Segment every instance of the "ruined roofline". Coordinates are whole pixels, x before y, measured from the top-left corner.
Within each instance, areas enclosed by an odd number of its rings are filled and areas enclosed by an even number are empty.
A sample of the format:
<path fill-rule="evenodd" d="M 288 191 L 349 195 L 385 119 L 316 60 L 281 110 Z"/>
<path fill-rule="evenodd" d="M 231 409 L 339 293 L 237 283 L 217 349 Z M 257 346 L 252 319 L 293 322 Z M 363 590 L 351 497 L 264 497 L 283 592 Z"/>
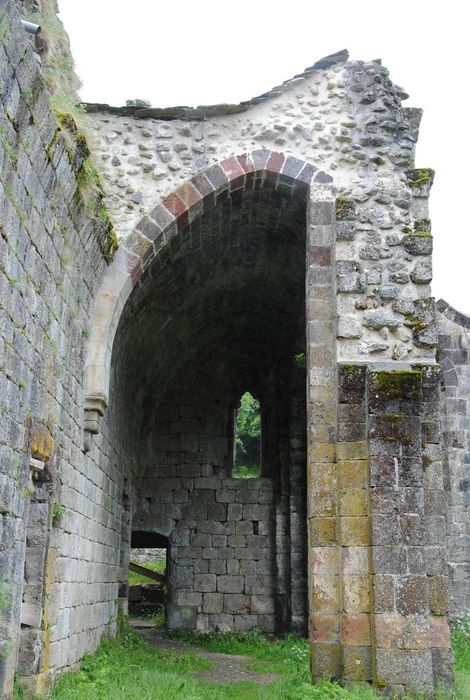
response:
<path fill-rule="evenodd" d="M 145 107 L 137 105 L 130 105 L 118 107 L 97 103 L 83 103 L 83 106 L 88 113 L 104 112 L 140 118 L 152 118 L 162 120 L 202 120 L 212 117 L 236 114 L 246 112 L 251 107 L 279 96 L 295 85 L 301 84 L 315 72 L 326 70 L 337 64 L 349 61 L 349 51 L 344 49 L 321 59 L 292 78 L 285 81 L 280 85 L 273 88 L 269 91 L 251 99 L 237 104 L 226 104 L 204 105 L 196 107 L 180 106 L 164 108 Z M 403 92 L 402 97 L 408 96 Z"/>

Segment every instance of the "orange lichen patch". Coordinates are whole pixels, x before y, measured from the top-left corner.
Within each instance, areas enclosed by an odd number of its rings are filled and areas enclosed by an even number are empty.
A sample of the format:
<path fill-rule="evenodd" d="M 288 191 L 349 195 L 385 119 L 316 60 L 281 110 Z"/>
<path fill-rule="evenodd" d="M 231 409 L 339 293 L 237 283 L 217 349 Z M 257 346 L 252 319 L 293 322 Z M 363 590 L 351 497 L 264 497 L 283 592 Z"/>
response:
<path fill-rule="evenodd" d="M 337 490 L 337 467 L 335 463 L 329 462 L 325 462 L 323 463 L 313 463 L 310 469 L 309 480 L 310 488 L 317 492 Z"/>
<path fill-rule="evenodd" d="M 351 546 L 356 545 L 361 545 L 368 546 L 370 539 L 370 532 L 369 517 L 343 517 L 341 525 L 341 541 L 343 545 Z"/>
<path fill-rule="evenodd" d="M 368 515 L 368 492 L 364 489 L 351 489 L 342 493 L 340 502 L 341 514 L 347 516 L 355 516 L 355 517 Z"/>
<path fill-rule="evenodd" d="M 54 448 L 54 441 L 48 428 L 42 424 L 33 421 L 30 431 L 30 443 L 31 455 L 36 459 L 46 462 L 50 457 Z"/>
<path fill-rule="evenodd" d="M 360 489 L 367 488 L 368 484 L 368 460 L 340 460 L 338 463 L 338 472 L 341 488 L 358 488 Z"/>
<path fill-rule="evenodd" d="M 321 444 L 314 444 L 311 449 L 311 458 L 314 463 L 333 463 L 335 458 L 336 452 L 336 445 L 327 443 Z"/>

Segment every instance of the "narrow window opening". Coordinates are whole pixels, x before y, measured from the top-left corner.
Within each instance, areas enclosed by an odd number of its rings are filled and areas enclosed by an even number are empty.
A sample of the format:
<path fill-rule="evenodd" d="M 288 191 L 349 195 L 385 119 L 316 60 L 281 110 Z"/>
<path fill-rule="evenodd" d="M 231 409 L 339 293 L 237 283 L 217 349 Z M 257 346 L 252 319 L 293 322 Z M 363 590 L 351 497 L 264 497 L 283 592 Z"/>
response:
<path fill-rule="evenodd" d="M 239 408 L 236 410 L 234 420 L 234 455 L 232 475 L 235 478 L 257 478 L 261 476 L 261 423 L 260 404 L 258 400 L 252 396 L 250 392 L 246 392 L 241 396 Z"/>

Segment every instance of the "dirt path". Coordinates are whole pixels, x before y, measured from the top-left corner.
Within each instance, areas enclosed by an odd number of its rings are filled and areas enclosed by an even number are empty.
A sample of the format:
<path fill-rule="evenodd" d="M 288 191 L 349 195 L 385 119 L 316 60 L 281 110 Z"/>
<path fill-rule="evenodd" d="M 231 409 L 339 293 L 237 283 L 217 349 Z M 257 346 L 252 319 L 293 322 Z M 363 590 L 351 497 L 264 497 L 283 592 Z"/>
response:
<path fill-rule="evenodd" d="M 209 652 L 180 641 L 164 638 L 164 631 L 157 629 L 149 623 L 138 621 L 131 621 L 132 626 L 139 635 L 151 645 L 160 649 L 184 653 L 196 654 L 213 664 L 214 668 L 209 671 L 198 672 L 194 674 L 199 679 L 217 683 L 234 683 L 244 681 L 253 681 L 259 684 L 264 685 L 279 680 L 280 674 L 264 674 L 249 670 L 248 665 L 253 662 L 253 658 L 246 656 Z"/>

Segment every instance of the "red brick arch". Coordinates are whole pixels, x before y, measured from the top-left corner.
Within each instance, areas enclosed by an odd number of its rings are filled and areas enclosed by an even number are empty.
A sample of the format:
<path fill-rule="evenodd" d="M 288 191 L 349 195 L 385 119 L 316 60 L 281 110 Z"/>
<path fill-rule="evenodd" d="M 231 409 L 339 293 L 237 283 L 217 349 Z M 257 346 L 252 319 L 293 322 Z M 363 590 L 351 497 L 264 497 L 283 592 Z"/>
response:
<path fill-rule="evenodd" d="M 262 174 L 273 184 L 285 182 L 307 187 L 312 183 L 328 184 L 332 182 L 332 177 L 308 162 L 289 155 L 264 149 L 260 149 L 248 154 L 230 157 L 196 175 L 176 190 L 165 197 L 148 215 L 144 216 L 127 239 L 121 245 L 116 255 L 114 263 L 129 273 L 134 285 L 138 281 L 146 268 L 157 252 L 171 237 L 177 231 L 183 228 L 200 214 L 204 208 L 215 206 L 218 195 L 227 189 L 233 191 L 244 187 L 252 173 Z"/>

